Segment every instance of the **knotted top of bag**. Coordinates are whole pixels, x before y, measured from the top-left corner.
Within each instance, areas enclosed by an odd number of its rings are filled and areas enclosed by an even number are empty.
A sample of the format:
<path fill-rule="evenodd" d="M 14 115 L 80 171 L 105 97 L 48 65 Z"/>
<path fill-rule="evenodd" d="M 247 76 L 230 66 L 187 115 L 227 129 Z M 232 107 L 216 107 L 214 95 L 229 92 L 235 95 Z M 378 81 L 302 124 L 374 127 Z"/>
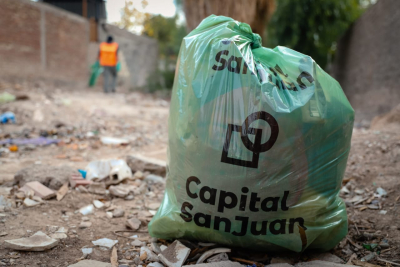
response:
<path fill-rule="evenodd" d="M 246 35 L 247 36 L 252 39 L 252 43 L 251 46 L 253 50 L 262 46 L 262 40 L 259 34 L 253 33 L 251 28 L 249 24 L 245 23 L 239 23 L 239 29 L 245 33 Z"/>

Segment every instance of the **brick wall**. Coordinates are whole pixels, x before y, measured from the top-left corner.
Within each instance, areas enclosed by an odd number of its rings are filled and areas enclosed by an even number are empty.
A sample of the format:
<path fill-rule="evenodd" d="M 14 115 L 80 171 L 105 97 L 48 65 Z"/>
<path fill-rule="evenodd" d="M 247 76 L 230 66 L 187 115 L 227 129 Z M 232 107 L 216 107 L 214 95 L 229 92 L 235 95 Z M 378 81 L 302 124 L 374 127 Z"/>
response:
<path fill-rule="evenodd" d="M 339 81 L 354 109 L 357 121 L 366 120 L 370 120 L 375 116 L 389 111 L 400 103 L 400 92 L 399 88 L 400 66 L 399 68 L 400 56 L 399 50 L 400 38 L 399 32 L 400 26 L 400 0 L 379 0 L 376 4 L 371 7 L 359 18 L 338 43 L 336 59 L 332 72 L 333 76 Z"/>
<path fill-rule="evenodd" d="M 89 24 L 87 20 L 73 14 L 42 3 L 35 3 L 28 0 L 0 0 L 0 77 L 7 77 L 11 76 L 24 78 L 31 77 L 42 77 L 56 80 L 75 81 L 87 81 L 88 77 L 87 56 L 89 41 Z"/>

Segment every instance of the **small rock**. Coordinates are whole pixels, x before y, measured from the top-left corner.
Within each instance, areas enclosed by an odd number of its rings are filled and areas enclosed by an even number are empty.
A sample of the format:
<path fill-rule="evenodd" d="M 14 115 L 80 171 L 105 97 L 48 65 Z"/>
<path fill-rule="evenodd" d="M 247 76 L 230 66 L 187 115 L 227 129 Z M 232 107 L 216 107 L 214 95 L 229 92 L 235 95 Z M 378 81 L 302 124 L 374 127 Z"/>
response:
<path fill-rule="evenodd" d="M 125 211 L 122 209 L 118 208 L 114 210 L 112 214 L 114 218 L 124 217 L 123 216 L 125 215 Z"/>
<path fill-rule="evenodd" d="M 8 235 L 8 233 L 6 232 L 0 232 L 0 237 Z"/>
<path fill-rule="evenodd" d="M 158 256 L 154 253 L 147 247 L 146 246 L 142 246 L 140 252 L 140 259 L 143 261 L 159 262 L 160 260 Z"/>
<path fill-rule="evenodd" d="M 93 249 L 91 248 L 82 248 L 81 250 L 83 254 L 84 258 L 85 257 L 93 252 Z"/>
<path fill-rule="evenodd" d="M 142 180 L 144 179 L 144 175 L 143 172 L 139 171 L 136 171 L 133 176 L 134 181 L 136 179 Z"/>
<path fill-rule="evenodd" d="M 151 173 L 157 174 L 158 175 L 165 176 L 166 172 L 166 163 L 167 162 L 156 159 L 144 157 L 139 155 L 134 155 L 136 156 L 128 156 L 126 161 L 131 170 L 136 172 L 139 171 L 143 172 L 148 171 Z"/>
<path fill-rule="evenodd" d="M 89 221 L 89 218 L 85 216 L 83 218 L 82 216 L 82 221 Z"/>
<path fill-rule="evenodd" d="M 106 238 L 101 238 L 103 239 L 99 239 L 95 241 L 92 241 L 93 244 L 97 246 L 104 247 L 111 249 L 114 245 L 118 243 L 118 240 L 113 240 Z"/>
<path fill-rule="evenodd" d="M 122 185 L 117 185 L 119 186 L 110 186 L 109 189 L 111 195 L 117 197 L 123 198 L 127 196 L 129 193 L 129 189 Z"/>
<path fill-rule="evenodd" d="M 92 222 L 88 221 L 84 221 L 80 223 L 79 228 L 82 229 L 89 228 L 92 224 Z"/>
<path fill-rule="evenodd" d="M 135 218 L 131 218 L 126 221 L 126 226 L 134 230 L 138 230 L 139 229 L 141 225 L 141 221 L 139 219 Z"/>
<path fill-rule="evenodd" d="M 24 199 L 25 197 L 25 193 L 20 191 L 15 194 L 16 198 L 20 199 Z"/>
<path fill-rule="evenodd" d="M 161 203 L 157 202 L 159 203 L 150 203 L 146 205 L 147 208 L 151 210 L 156 210 L 160 207 Z"/>
<path fill-rule="evenodd" d="M 55 239 L 51 238 L 42 232 L 40 231 L 28 238 L 23 238 L 11 240 L 5 240 L 4 243 L 5 248 L 16 249 L 14 250 L 33 251 L 42 251 L 55 247 L 58 243 L 59 241 Z"/>
<path fill-rule="evenodd" d="M 106 216 L 110 219 L 114 218 L 113 217 L 113 213 L 111 212 L 106 212 Z"/>
<path fill-rule="evenodd" d="M 101 182 L 99 183 L 93 183 L 89 185 L 88 190 L 89 192 L 94 194 L 105 195 L 106 193 L 106 187 L 105 183 L 101 183 Z"/>
<path fill-rule="evenodd" d="M 93 200 L 93 203 L 96 208 L 100 209 L 104 207 L 104 205 L 101 201 L 97 200 Z"/>
<path fill-rule="evenodd" d="M 42 204 L 39 202 L 35 201 L 28 198 L 25 198 L 24 202 L 23 202 L 26 207 L 32 207 Z"/>
<path fill-rule="evenodd" d="M 144 242 L 141 241 L 137 239 L 136 239 L 130 243 L 132 246 L 138 247 L 145 246 Z"/>
<path fill-rule="evenodd" d="M 146 266 L 151 267 L 163 267 L 165 266 L 158 262 L 153 262 L 151 263 Z"/>
<path fill-rule="evenodd" d="M 54 233 L 50 235 L 51 238 L 58 239 L 66 239 L 68 236 L 64 233 Z"/>
<path fill-rule="evenodd" d="M 186 260 L 189 255 L 191 250 L 185 246 L 180 242 L 176 240 L 166 249 L 160 254 L 159 253 L 159 257 L 162 263 L 163 263 L 169 267 L 181 267 Z"/>

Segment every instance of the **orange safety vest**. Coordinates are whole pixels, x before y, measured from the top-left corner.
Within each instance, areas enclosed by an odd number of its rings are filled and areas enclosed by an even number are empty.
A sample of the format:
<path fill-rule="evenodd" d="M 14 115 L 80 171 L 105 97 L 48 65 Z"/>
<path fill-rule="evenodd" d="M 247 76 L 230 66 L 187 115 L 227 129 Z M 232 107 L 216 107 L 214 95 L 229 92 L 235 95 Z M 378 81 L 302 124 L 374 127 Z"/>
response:
<path fill-rule="evenodd" d="M 104 42 L 100 44 L 100 65 L 103 66 L 116 66 L 117 64 L 117 56 L 118 44 L 114 42 L 112 43 L 110 43 Z"/>

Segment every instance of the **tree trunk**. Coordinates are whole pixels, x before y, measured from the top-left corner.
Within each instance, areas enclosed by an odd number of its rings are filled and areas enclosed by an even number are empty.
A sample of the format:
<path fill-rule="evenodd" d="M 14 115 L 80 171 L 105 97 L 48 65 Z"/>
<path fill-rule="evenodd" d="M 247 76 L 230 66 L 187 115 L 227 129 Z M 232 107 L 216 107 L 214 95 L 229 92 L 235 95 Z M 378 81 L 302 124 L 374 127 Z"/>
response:
<path fill-rule="evenodd" d="M 249 24 L 254 32 L 263 36 L 266 25 L 275 8 L 275 0 L 183 0 L 183 4 L 188 30 L 190 31 L 197 27 L 202 20 L 211 14 L 227 16 L 239 21 L 244 22 Z"/>

